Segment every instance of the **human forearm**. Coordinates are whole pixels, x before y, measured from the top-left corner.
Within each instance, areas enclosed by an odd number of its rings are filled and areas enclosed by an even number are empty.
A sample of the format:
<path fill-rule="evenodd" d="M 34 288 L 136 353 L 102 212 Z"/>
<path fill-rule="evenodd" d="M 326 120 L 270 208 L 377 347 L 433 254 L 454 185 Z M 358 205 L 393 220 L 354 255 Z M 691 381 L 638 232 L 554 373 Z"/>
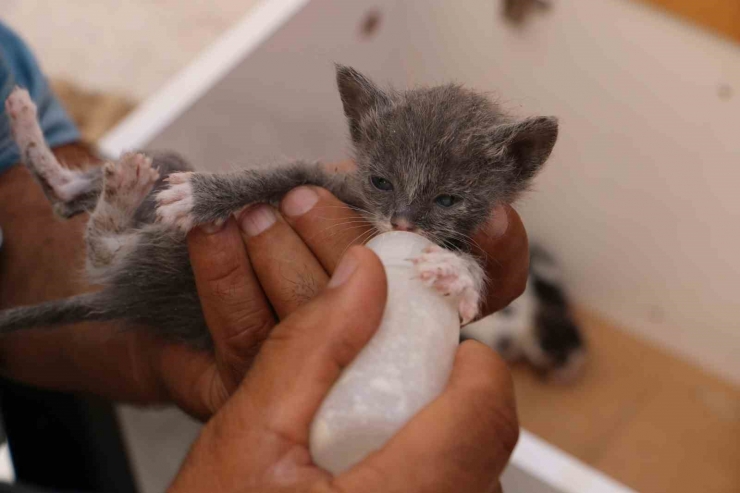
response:
<path fill-rule="evenodd" d="M 157 348 L 152 345 L 138 332 L 122 332 L 112 324 L 86 323 L 48 330 L 41 329 L 5 336 L 0 344 L 0 370 L 4 376 L 40 387 L 65 391 L 91 393 L 113 400 L 137 403 L 147 403 L 168 402 L 168 397 L 152 366 Z"/>

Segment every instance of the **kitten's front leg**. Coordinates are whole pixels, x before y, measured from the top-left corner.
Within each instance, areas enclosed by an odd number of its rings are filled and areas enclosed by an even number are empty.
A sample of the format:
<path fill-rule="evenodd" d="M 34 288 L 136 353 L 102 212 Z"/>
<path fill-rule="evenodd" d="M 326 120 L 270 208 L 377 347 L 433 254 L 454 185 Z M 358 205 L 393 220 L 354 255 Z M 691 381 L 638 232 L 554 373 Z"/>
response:
<path fill-rule="evenodd" d="M 484 289 L 484 273 L 482 268 L 472 256 L 465 254 L 450 251 L 434 244 L 426 249 L 420 256 L 412 259 L 421 280 L 433 287 L 439 292 L 446 296 L 454 296 L 459 297 L 459 309 L 462 325 L 469 323 L 478 315 L 481 297 Z"/>
<path fill-rule="evenodd" d="M 225 221 L 232 214 L 251 204 L 260 203 L 277 203 L 293 188 L 303 185 L 314 185 L 326 188 L 335 193 L 342 200 L 347 201 L 351 200 L 351 194 L 343 177 L 327 173 L 317 164 L 299 162 L 270 170 L 246 170 L 237 173 L 223 174 L 199 173 L 174 173 L 168 176 L 169 187 L 158 193 L 156 199 L 158 203 L 157 216 L 162 223 L 179 229 L 185 232 L 200 224 Z"/>

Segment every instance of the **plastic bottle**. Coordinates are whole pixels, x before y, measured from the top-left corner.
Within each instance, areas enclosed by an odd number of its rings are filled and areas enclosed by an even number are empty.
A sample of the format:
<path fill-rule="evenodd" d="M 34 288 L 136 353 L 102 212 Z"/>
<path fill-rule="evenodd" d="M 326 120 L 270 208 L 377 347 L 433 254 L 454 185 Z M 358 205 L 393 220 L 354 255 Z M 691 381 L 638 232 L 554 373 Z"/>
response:
<path fill-rule="evenodd" d="M 310 451 L 315 464 L 335 474 L 346 470 L 383 445 L 421 409 L 441 393 L 448 381 L 459 340 L 460 326 L 456 300 L 443 296 L 419 280 L 410 259 L 418 256 L 431 242 L 422 236 L 406 232 L 391 232 L 380 235 L 366 245 L 379 256 L 386 270 L 388 282 L 387 303 L 381 324 L 377 332 L 356 358 L 344 371 L 322 404 L 313 421 L 310 436 Z"/>

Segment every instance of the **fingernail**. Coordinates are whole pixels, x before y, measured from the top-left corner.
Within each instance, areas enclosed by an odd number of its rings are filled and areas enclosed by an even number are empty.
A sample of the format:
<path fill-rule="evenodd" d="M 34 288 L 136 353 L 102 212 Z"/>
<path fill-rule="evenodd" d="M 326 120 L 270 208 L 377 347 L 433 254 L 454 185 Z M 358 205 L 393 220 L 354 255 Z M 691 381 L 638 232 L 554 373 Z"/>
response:
<path fill-rule="evenodd" d="M 344 255 L 344 256 L 335 270 L 327 286 L 329 288 L 334 288 L 342 285 L 350 278 L 357 268 L 359 264 L 357 258 L 350 252 Z"/>
<path fill-rule="evenodd" d="M 305 187 L 299 187 L 293 190 L 286 195 L 282 202 L 282 211 L 288 216 L 293 217 L 297 217 L 302 215 L 309 211 L 317 202 L 319 198 L 318 194 L 313 189 L 303 186 Z"/>
<path fill-rule="evenodd" d="M 201 225 L 200 228 L 203 232 L 210 235 L 216 233 L 220 231 L 225 227 L 226 221 L 216 221 L 214 222 Z"/>
<path fill-rule="evenodd" d="M 492 212 L 492 220 L 489 224 L 489 234 L 495 238 L 502 236 L 506 233 L 509 224 L 508 215 L 505 205 L 499 205 L 494 208 Z"/>
<path fill-rule="evenodd" d="M 272 226 L 276 220 L 276 215 L 270 206 L 266 205 L 260 205 L 246 210 L 242 215 L 239 222 L 242 229 L 249 237 L 257 236 Z"/>

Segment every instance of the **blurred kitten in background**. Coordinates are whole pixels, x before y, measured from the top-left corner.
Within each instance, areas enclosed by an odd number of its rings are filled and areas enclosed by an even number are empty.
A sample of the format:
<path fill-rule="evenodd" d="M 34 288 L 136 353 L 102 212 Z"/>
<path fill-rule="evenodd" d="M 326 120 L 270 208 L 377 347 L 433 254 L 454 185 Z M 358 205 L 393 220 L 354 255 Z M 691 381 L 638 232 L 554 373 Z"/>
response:
<path fill-rule="evenodd" d="M 462 338 L 478 340 L 497 351 L 508 361 L 525 360 L 554 379 L 560 381 L 571 381 L 580 374 L 586 360 L 586 345 L 580 329 L 571 316 L 569 303 L 563 286 L 558 266 L 554 258 L 539 245 L 531 245 L 530 272 L 527 287 L 524 293 L 507 307 L 500 311 L 462 328 Z"/>

